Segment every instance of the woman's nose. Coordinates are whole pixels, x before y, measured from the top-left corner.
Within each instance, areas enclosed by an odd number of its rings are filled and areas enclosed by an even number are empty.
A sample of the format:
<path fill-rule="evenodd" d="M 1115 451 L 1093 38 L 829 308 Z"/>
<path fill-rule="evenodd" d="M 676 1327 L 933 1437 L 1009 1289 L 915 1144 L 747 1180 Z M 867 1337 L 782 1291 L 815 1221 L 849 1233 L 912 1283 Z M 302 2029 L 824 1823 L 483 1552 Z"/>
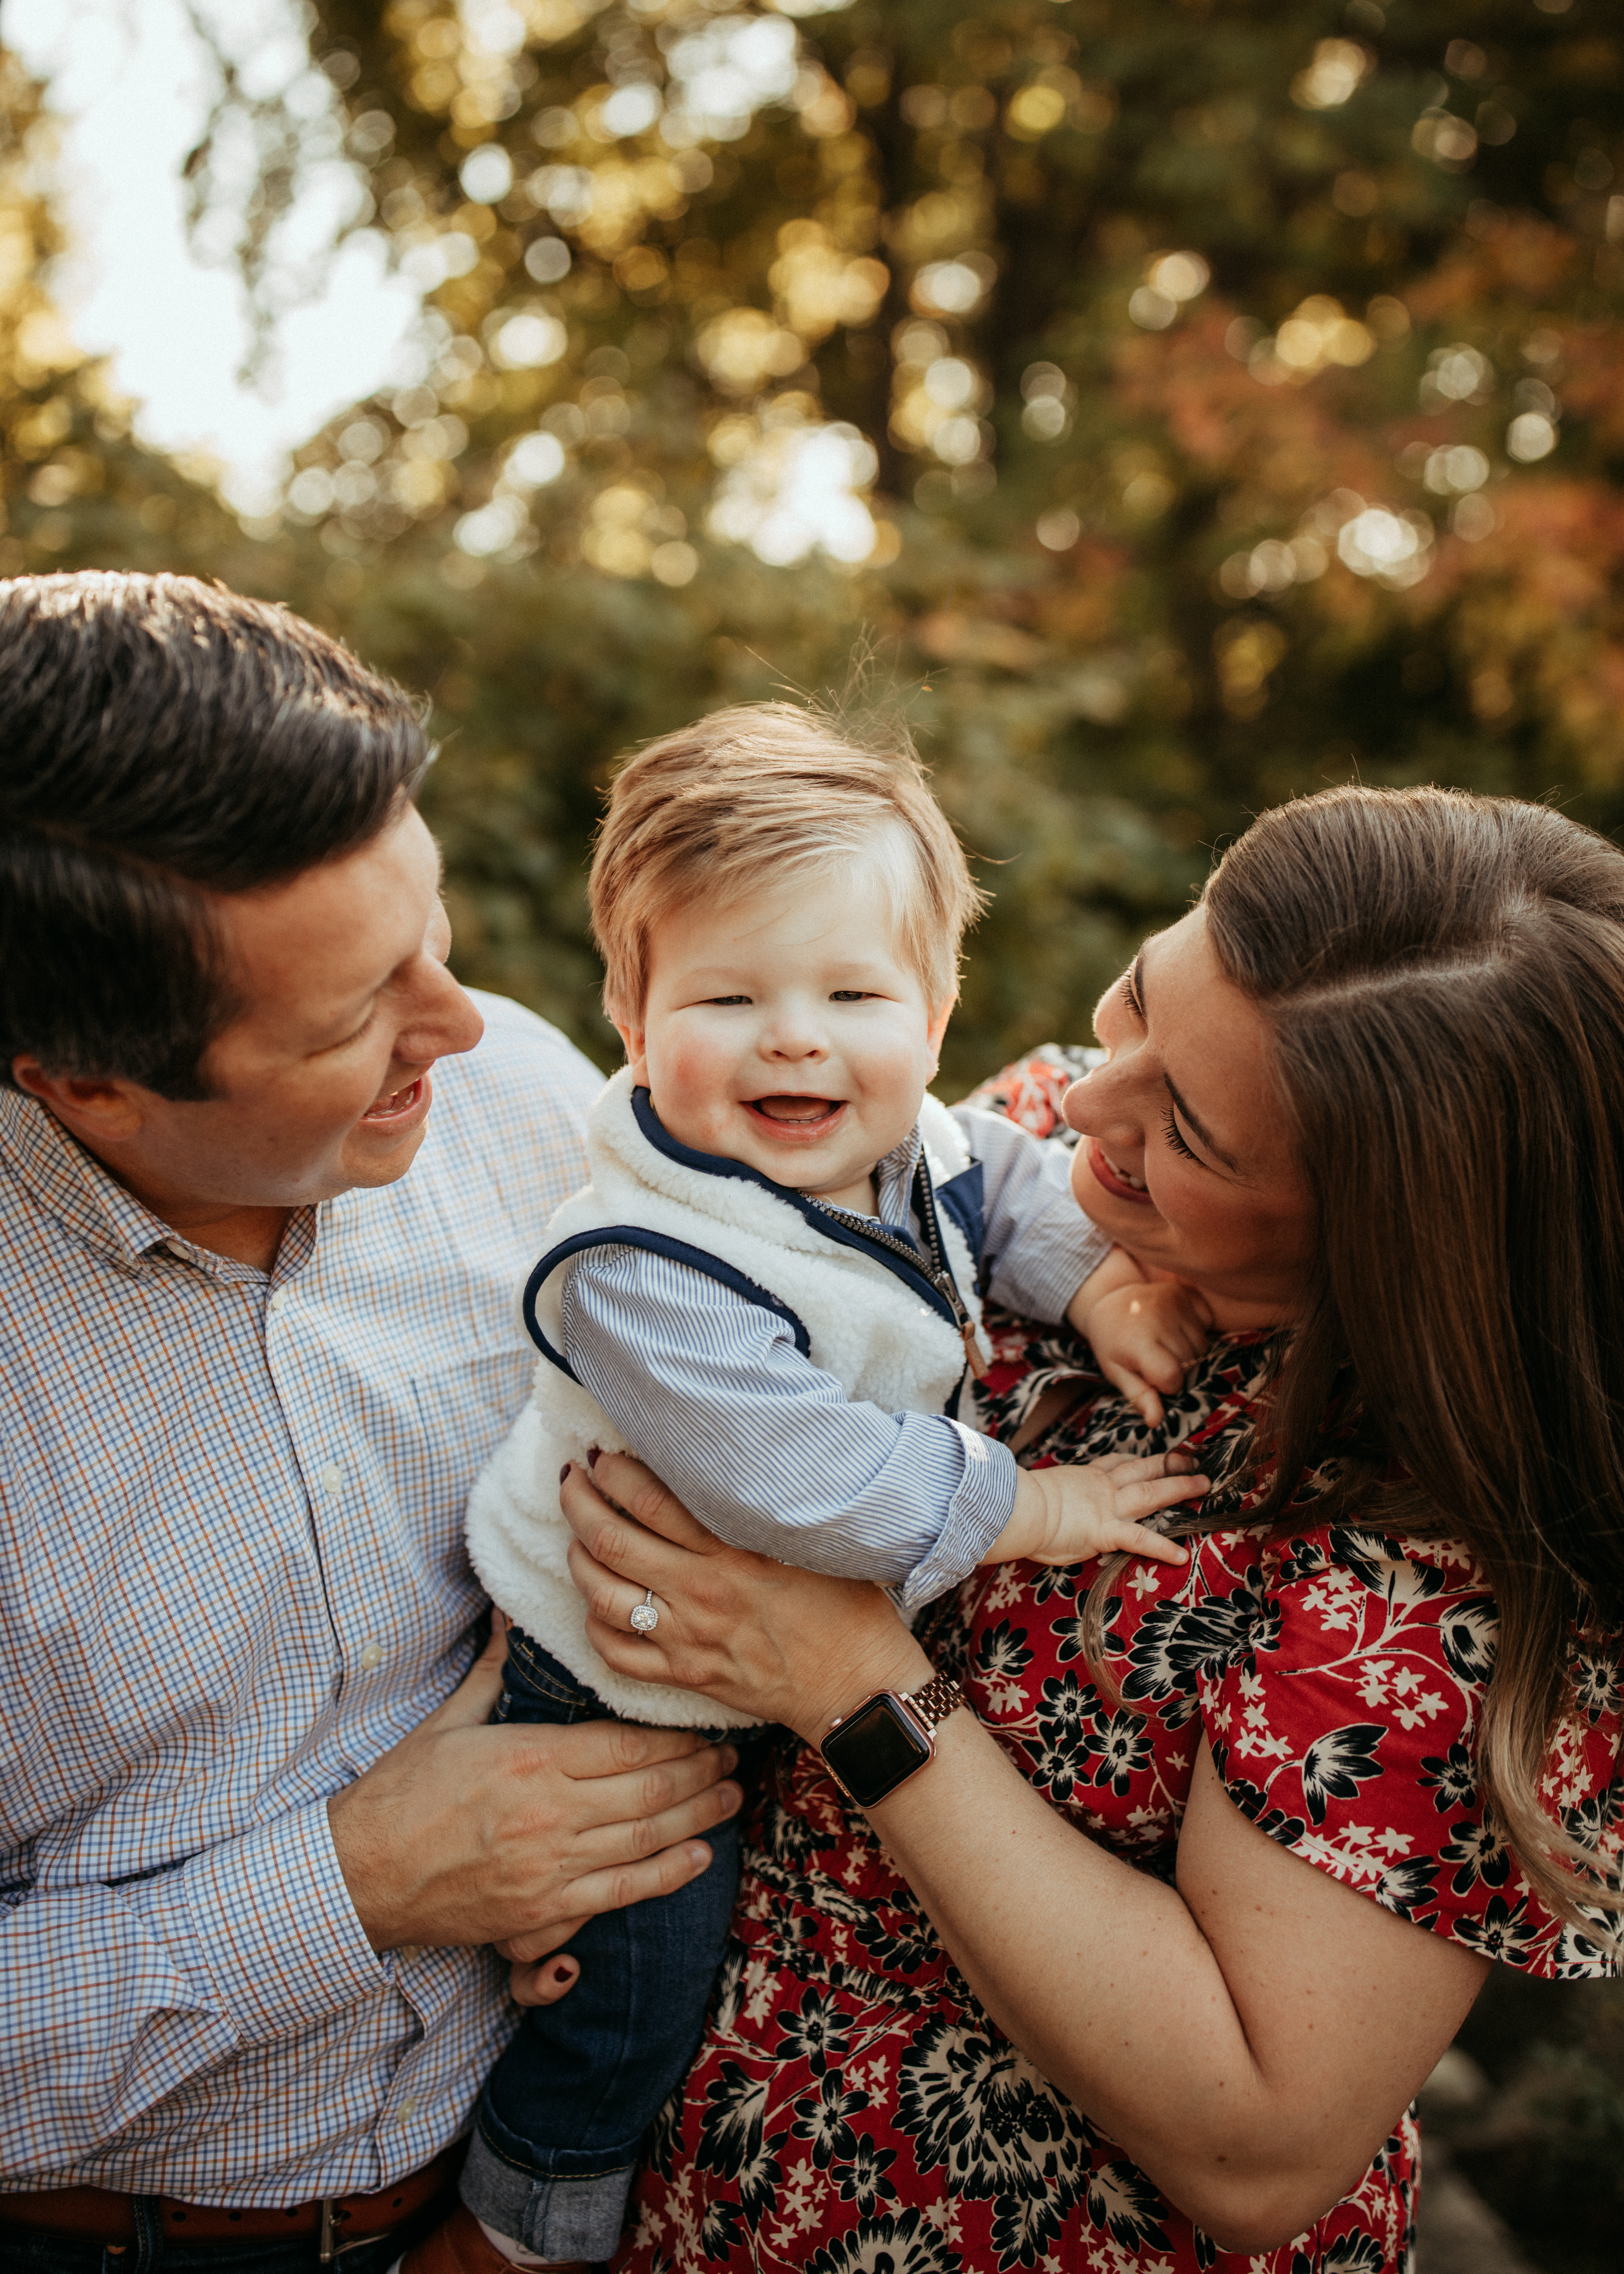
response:
<path fill-rule="evenodd" d="M 1108 1060 L 1066 1090 L 1060 1111 L 1069 1128 L 1102 1140 L 1109 1133 L 1124 1138 L 1131 1127 L 1138 1135 L 1142 1115 L 1135 1111 L 1132 1090 L 1122 1066 Z"/>
<path fill-rule="evenodd" d="M 1092 1073 L 1075 1082 L 1065 1093 L 1061 1106 L 1062 1117 L 1067 1126 L 1075 1131 L 1083 1132 L 1088 1126 L 1087 1118 L 1095 1074 Z"/>

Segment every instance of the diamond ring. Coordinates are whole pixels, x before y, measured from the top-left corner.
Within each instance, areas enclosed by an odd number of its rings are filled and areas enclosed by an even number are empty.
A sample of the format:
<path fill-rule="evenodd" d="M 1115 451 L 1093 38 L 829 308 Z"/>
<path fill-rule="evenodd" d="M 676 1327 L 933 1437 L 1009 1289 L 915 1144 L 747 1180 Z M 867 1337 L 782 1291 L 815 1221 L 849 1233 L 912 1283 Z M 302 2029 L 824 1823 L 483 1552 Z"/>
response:
<path fill-rule="evenodd" d="M 634 1607 L 629 1615 L 630 1627 L 637 1633 L 646 1635 L 652 1633 L 658 1623 L 658 1612 L 654 1604 L 651 1586 L 647 1592 L 643 1602 Z"/>

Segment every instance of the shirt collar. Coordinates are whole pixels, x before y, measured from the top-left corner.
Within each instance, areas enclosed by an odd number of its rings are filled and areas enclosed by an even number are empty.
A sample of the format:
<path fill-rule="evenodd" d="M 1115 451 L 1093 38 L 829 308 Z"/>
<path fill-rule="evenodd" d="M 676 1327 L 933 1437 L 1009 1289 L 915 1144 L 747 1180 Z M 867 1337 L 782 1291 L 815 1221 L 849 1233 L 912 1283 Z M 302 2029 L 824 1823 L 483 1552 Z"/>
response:
<path fill-rule="evenodd" d="M 876 1163 L 874 1177 L 877 1209 L 881 1220 L 906 1226 L 912 1213 L 912 1185 L 922 1147 L 921 1133 L 917 1122 L 907 1136 Z"/>
<path fill-rule="evenodd" d="M 118 1182 L 39 1102 L 9 1088 L 0 1088 L 0 1166 L 79 1244 L 118 1266 L 138 1269 L 157 1253 L 179 1258 L 214 1278 L 265 1281 L 267 1274 L 199 1246 L 177 1232 Z M 314 1239 L 314 1210 L 301 1209 L 297 1213 L 282 1241 L 274 1277 L 288 1277 L 308 1260 Z"/>

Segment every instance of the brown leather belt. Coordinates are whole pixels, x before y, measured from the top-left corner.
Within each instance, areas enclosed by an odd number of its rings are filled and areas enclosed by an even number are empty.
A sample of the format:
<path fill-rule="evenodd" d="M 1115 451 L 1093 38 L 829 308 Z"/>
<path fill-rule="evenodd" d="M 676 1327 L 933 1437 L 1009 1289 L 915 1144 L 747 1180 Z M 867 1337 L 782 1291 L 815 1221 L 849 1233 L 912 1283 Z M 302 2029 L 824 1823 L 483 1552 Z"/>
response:
<path fill-rule="evenodd" d="M 162 2194 L 151 2198 L 163 2237 L 192 2245 L 318 2237 L 320 2263 L 329 2263 L 364 2241 L 378 2240 L 410 2219 L 452 2187 L 464 2152 L 462 2142 L 384 2191 L 274 2209 L 197 2205 Z M 62 2190 L 0 2195 L 0 2224 L 13 2224 L 102 2244 L 128 2244 L 136 2239 L 135 2196 L 83 2186 Z"/>

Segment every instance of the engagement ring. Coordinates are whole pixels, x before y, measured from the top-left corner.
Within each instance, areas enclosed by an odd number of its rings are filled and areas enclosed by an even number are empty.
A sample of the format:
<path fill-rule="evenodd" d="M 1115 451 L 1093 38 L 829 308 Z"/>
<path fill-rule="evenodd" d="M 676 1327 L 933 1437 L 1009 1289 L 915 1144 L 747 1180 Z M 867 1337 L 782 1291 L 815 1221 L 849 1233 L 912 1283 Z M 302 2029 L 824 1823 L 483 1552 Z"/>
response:
<path fill-rule="evenodd" d="M 633 1608 L 629 1615 L 630 1627 L 636 1632 L 645 1635 L 650 1634 L 658 1623 L 658 1610 L 654 1607 L 652 1589 L 647 1591 L 643 1602 Z"/>

